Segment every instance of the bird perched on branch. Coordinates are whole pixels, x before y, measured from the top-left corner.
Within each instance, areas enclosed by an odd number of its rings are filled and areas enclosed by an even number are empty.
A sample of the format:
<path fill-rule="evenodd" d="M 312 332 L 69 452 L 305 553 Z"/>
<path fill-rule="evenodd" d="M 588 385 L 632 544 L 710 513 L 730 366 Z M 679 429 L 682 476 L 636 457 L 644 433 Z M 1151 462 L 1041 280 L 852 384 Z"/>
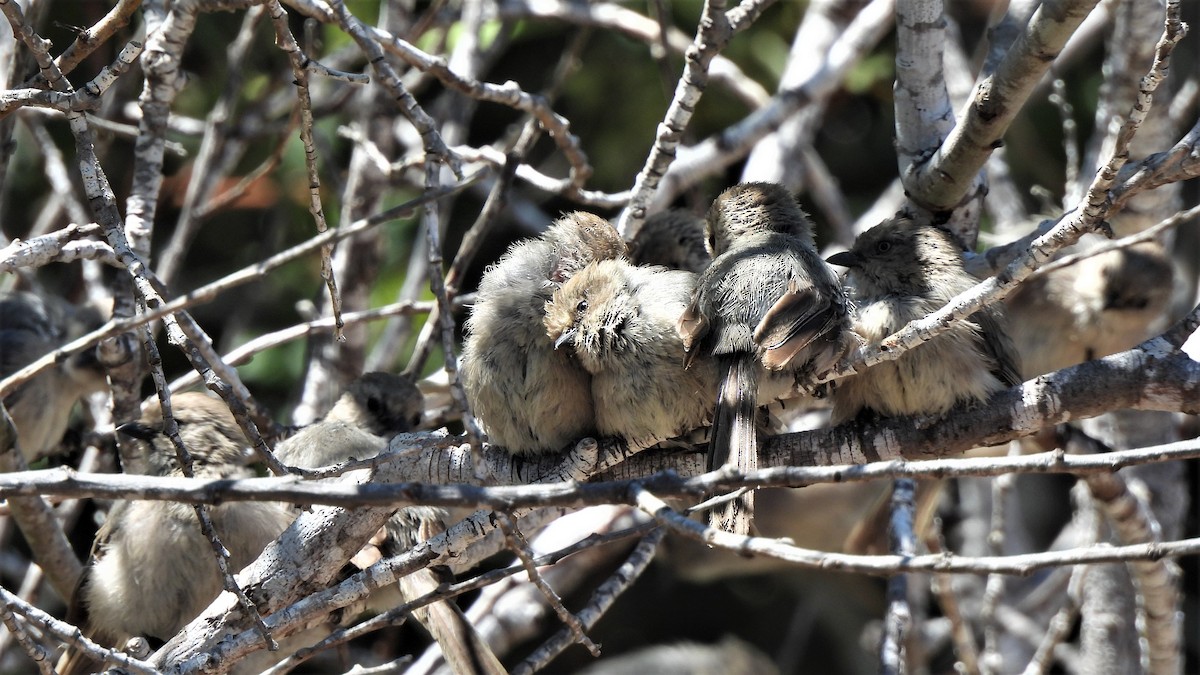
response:
<path fill-rule="evenodd" d="M 67 429 L 72 409 L 81 398 L 106 387 L 106 378 L 93 346 L 54 364 L 17 388 L 5 397 L 3 403 L 11 416 L 17 431 L 17 443 L 26 461 L 32 462 L 55 453 Z M 98 312 L 89 307 L 76 307 L 57 297 L 26 292 L 14 291 L 0 294 L 0 380 L 69 341 L 99 326 L 103 321 Z"/>
<path fill-rule="evenodd" d="M 321 421 L 304 427 L 278 444 L 275 455 L 284 463 L 304 468 L 316 468 L 356 459 L 370 458 L 378 454 L 392 436 L 413 430 L 419 424 L 424 407 L 424 400 L 420 391 L 412 380 L 406 376 L 381 372 L 369 372 L 352 381 Z"/>
<path fill-rule="evenodd" d="M 224 586 L 211 541 L 204 533 L 193 505 L 167 501 L 116 501 L 95 540 L 91 560 L 78 585 L 68 618 L 101 644 L 119 647 L 131 638 L 145 636 L 167 641 L 218 597 Z M 191 458 L 191 470 L 197 478 L 247 478 L 255 474 L 247 465 L 252 456 L 248 444 L 223 402 L 199 392 L 174 394 L 172 406 L 180 440 Z M 208 507 L 214 530 L 228 553 L 230 570 L 235 573 L 257 558 L 263 549 L 286 529 L 295 516 L 289 508 L 279 503 L 242 501 Z M 161 409 L 156 403 L 148 406 L 140 419 L 117 428 L 137 445 L 145 461 L 138 464 L 153 476 L 184 476 L 172 439 L 165 432 Z M 60 673 L 81 673 L 96 665 L 80 654 L 68 654 Z"/>
<path fill-rule="evenodd" d="M 715 364 L 703 358 L 685 369 L 682 357 L 684 347 L 675 327 L 695 288 L 696 277 L 692 272 L 655 267 L 639 267 L 619 259 L 599 261 L 586 267 L 557 290 L 546 307 L 545 327 L 556 347 L 572 352 L 591 376 L 597 430 L 601 435 L 622 437 L 632 449 L 642 449 L 705 425 L 711 417 L 716 379 Z"/>
<path fill-rule="evenodd" d="M 354 380 L 321 421 L 306 427 L 278 444 L 275 455 L 284 463 L 305 468 L 314 468 L 377 456 L 395 435 L 413 430 L 420 421 L 425 402 L 415 383 L 407 376 L 371 371 Z M 457 673 L 502 673 L 504 668 L 451 601 L 434 603 L 413 612 L 432 635 Z M 410 506 L 399 509 L 388 521 L 382 530 L 351 562 L 362 569 L 381 558 L 402 554 L 420 542 L 445 530 L 447 514 L 444 509 L 424 506 Z M 399 579 L 398 595 L 393 588 L 374 593 L 369 602 L 371 608 L 382 611 L 421 596 L 437 588 L 441 582 L 431 570 L 422 569 Z"/>
<path fill-rule="evenodd" d="M 883 362 L 838 383 L 833 395 L 832 423 L 839 424 L 868 411 L 884 416 L 944 413 L 961 401 L 984 401 L 997 391 L 1020 383 L 1019 358 L 1005 328 L 1003 309 L 995 305 L 983 308 L 941 334 L 901 355 L 898 359 Z M 852 329 L 868 343 L 876 343 L 910 323 L 941 308 L 952 298 L 979 282 L 963 269 L 961 249 L 949 232 L 902 217 L 882 223 L 861 235 L 850 250 L 830 256 L 829 263 L 847 267 L 847 293 L 856 307 Z"/>
<path fill-rule="evenodd" d="M 998 391 L 1020 383 L 1019 357 L 1006 331 L 1003 311 L 997 304 L 982 309 L 937 336 L 890 361 L 886 361 L 838 382 L 833 394 L 832 423 L 836 425 L 866 414 L 882 417 L 905 415 L 942 415 L 959 403 L 985 401 Z M 877 343 L 909 323 L 943 307 L 950 299 L 975 285 L 978 281 L 964 270 L 961 249 L 949 232 L 904 218 L 886 221 L 859 236 L 851 250 L 831 256 L 828 262 L 849 268 L 846 276 L 849 297 L 856 308 L 852 330 L 868 343 Z M 852 552 L 870 550 L 883 538 L 887 527 L 890 491 L 849 536 L 845 547 Z M 940 483 L 918 485 L 918 522 L 932 517 Z"/>
<path fill-rule="evenodd" d="M 817 253 L 810 220 L 784 186 L 772 183 L 746 183 L 729 188 L 716 198 L 706 216 L 707 245 L 714 260 L 699 279 L 692 301 L 677 324 L 690 364 L 703 357 L 716 357 L 720 381 L 709 459 L 710 469 L 729 464 L 745 471 L 757 467 L 756 409 L 759 404 L 786 394 L 799 374 L 818 374 L 829 369 L 848 348 L 848 319 L 844 294 L 834 274 Z M 730 502 L 710 520 L 721 528 L 740 533 L 749 532 L 753 493 Z"/>
<path fill-rule="evenodd" d="M 467 334 L 462 355 L 462 377 L 469 404 L 491 441 L 516 454 L 556 452 L 583 437 L 596 433 L 590 376 L 567 350 L 556 350 L 543 325 L 545 306 L 560 285 L 593 261 L 622 257 L 627 250 L 623 240 L 609 222 L 592 214 L 577 212 L 564 215 L 538 238 L 514 244 L 499 261 L 484 273 L 466 327 Z"/>
<path fill-rule="evenodd" d="M 407 376 L 382 372 L 369 372 L 352 381 L 321 421 L 304 427 L 278 444 L 275 453 L 279 460 L 288 465 L 311 469 L 375 457 L 382 451 L 393 436 L 413 430 L 420 421 L 424 406 L 422 394 L 413 381 Z M 401 552 L 431 534 L 444 529 L 445 512 L 441 509 L 417 506 L 401 508 L 386 527 L 388 536 L 385 547 L 389 554 Z M 418 536 L 418 528 L 426 534 Z"/>
<path fill-rule="evenodd" d="M 648 217 L 629 243 L 631 261 L 638 266 L 659 265 L 678 270 L 684 270 L 700 274 L 712 260 L 705 244 L 705 228 L 703 219 L 684 209 L 668 209 Z"/>
<path fill-rule="evenodd" d="M 1175 273 L 1169 256 L 1160 242 L 1152 241 L 1084 258 L 1073 265 L 1027 279 L 1006 300 L 1012 338 L 1021 356 L 1024 376 L 1032 377 L 1129 349 L 1163 330 L 1175 283 Z M 1085 255 L 1100 235 L 1083 239 L 1074 249 Z"/>

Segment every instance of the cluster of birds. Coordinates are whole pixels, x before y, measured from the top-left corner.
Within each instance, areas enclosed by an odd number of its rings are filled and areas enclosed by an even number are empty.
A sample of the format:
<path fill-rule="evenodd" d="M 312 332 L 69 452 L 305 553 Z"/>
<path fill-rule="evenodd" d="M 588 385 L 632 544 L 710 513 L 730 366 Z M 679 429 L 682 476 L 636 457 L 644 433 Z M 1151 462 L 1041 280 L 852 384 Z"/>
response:
<path fill-rule="evenodd" d="M 516 243 L 484 273 L 467 324 L 461 371 L 470 406 L 492 441 L 515 455 L 559 452 L 586 436 L 617 437 L 639 450 L 711 425 L 709 467 L 756 468 L 763 404 L 791 395 L 798 381 L 825 373 L 858 344 L 878 341 L 976 283 L 963 267 L 961 250 L 948 232 L 903 218 L 892 219 L 863 234 L 851 249 L 822 261 L 816 249 L 811 221 L 786 189 L 773 183 L 745 183 L 720 193 L 703 219 L 681 210 L 651 217 L 630 244 L 604 219 L 582 211 L 564 215 L 539 237 Z M 101 644 L 119 646 L 135 636 L 167 640 L 210 604 L 223 587 L 217 563 L 193 506 L 168 502 L 132 501 L 114 503 L 96 539 L 88 566 L 73 599 L 72 620 Z M 979 401 L 1019 381 L 1016 356 L 998 308 L 985 308 L 933 339 L 893 360 L 839 381 L 832 394 L 834 424 L 869 415 L 941 414 L 963 401 Z M 142 460 L 124 470 L 152 474 L 232 478 L 252 475 L 253 453 L 224 404 L 200 392 L 172 396 L 174 426 L 168 426 L 157 403 L 146 407 L 141 418 L 117 429 Z M 411 379 L 370 372 L 352 383 L 324 419 L 277 443 L 276 454 L 284 464 L 312 468 L 373 456 L 396 434 L 411 430 L 420 420 L 424 400 Z M 35 461 L 55 451 L 76 400 L 104 387 L 104 374 L 93 352 L 74 355 L 20 386 L 3 401 L 16 426 L 16 445 L 27 462 Z M 7 293 L 0 301 L 0 373 L 8 374 L 100 321 L 63 303 L 29 293 Z M 207 509 L 234 571 L 252 562 L 299 514 L 293 505 L 237 501 Z M 444 527 L 444 513 L 435 509 L 401 509 L 378 542 L 393 555 Z M 733 532 L 750 532 L 753 492 L 726 501 L 711 516 L 712 524 Z M 66 672 L 81 672 L 99 665 L 77 656 Z M 843 284 L 829 264 L 849 268 Z M 446 608 L 445 627 L 463 624 Z M 461 656 L 479 668 L 478 652 Z M 185 468 L 180 443 L 192 459 Z"/>
<path fill-rule="evenodd" d="M 964 268 L 962 250 L 948 231 L 898 216 L 864 233 L 850 250 L 823 260 L 817 252 L 811 221 L 785 187 L 771 183 L 743 183 L 718 195 L 703 221 L 679 210 L 651 217 L 628 247 L 607 221 L 583 211 L 564 215 L 539 238 L 517 243 L 484 274 L 467 326 L 461 371 L 470 406 L 492 441 L 515 454 L 557 452 L 588 435 L 619 438 L 639 450 L 711 423 L 709 465 L 756 468 L 762 405 L 792 394 L 798 381 L 828 372 L 853 346 L 880 340 L 939 307 L 977 282 Z M 865 416 L 940 415 L 962 402 L 983 401 L 997 391 L 1020 382 L 1018 360 L 999 308 L 989 306 L 904 355 L 839 381 L 832 394 L 834 424 Z M 710 523 L 736 533 L 750 532 L 753 492 L 728 501 L 711 514 Z M 848 268 L 843 286 L 830 264 Z"/>

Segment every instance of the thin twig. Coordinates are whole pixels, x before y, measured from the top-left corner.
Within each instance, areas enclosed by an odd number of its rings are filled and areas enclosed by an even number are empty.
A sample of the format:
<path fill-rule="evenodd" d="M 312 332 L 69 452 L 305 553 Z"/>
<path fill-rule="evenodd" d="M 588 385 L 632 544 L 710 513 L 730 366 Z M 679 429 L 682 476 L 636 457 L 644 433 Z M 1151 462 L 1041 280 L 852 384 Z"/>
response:
<path fill-rule="evenodd" d="M 309 191 L 309 210 L 313 217 L 318 233 L 325 233 L 328 228 L 323 209 L 321 194 L 321 181 L 316 148 L 313 136 L 313 119 L 311 95 L 309 90 L 307 65 L 310 60 L 301 50 L 288 25 L 287 14 L 278 0 L 273 0 L 269 6 L 269 14 L 275 29 L 277 43 L 287 56 L 292 68 L 300 112 L 300 136 L 304 149 Z M 340 342 L 345 340 L 341 315 L 341 300 L 332 266 L 332 244 L 325 244 L 321 250 L 321 276 L 328 290 L 334 322 L 334 337 Z"/>
<path fill-rule="evenodd" d="M 193 508 L 203 534 L 209 542 L 222 579 L 222 588 L 235 595 L 242 607 L 253 620 L 263 639 L 271 650 L 278 650 L 278 645 L 267 628 L 254 603 L 239 586 L 230 565 L 230 551 L 222 542 L 215 528 L 207 506 L 202 504 L 194 504 Z M 185 477 L 194 478 L 192 457 L 181 438 L 171 405 L 171 393 L 161 368 L 161 357 L 153 338 L 152 331 L 147 327 L 144 331 L 146 336 L 145 343 L 152 378 L 157 391 L 163 419 L 163 431 L 174 447 L 179 465 Z"/>
<path fill-rule="evenodd" d="M 321 317 L 283 329 L 261 335 L 224 354 L 221 360 L 232 366 L 241 365 L 249 361 L 256 355 L 264 351 L 317 333 L 331 330 L 334 326 L 334 319 L 330 317 Z M 429 313 L 436 305 L 431 301 L 418 301 L 416 302 L 398 302 L 364 311 L 347 313 L 342 316 L 343 326 L 350 326 L 361 323 L 397 316 L 403 316 Z M 173 390 L 178 390 L 198 384 L 201 377 L 194 370 L 174 380 L 170 385 Z M 454 305 L 456 309 L 470 305 L 475 297 L 473 293 L 455 298 Z"/>
<path fill-rule="evenodd" d="M 639 507 L 672 530 L 702 543 L 746 555 L 762 555 L 804 567 L 890 576 L 910 572 L 944 572 L 978 574 L 1000 573 L 1018 575 L 1027 575 L 1041 568 L 1087 563 L 1149 559 L 1157 560 L 1167 556 L 1200 554 L 1200 538 L 1130 546 L 1091 546 L 1052 552 L 995 556 L 963 557 L 946 554 L 905 557 L 892 555 L 860 556 L 813 551 L 771 539 L 738 535 L 707 527 L 680 514 L 660 499 L 639 486 L 635 486 L 633 492 Z"/>
<path fill-rule="evenodd" d="M 1048 100 L 1059 112 L 1063 136 L 1064 160 L 1064 184 L 1071 187 L 1078 183 L 1081 164 L 1079 143 L 1077 135 L 1077 126 L 1074 116 L 1074 108 L 1067 98 L 1066 83 L 1060 78 L 1055 78 L 1052 82 L 1052 90 Z M 1064 201 L 1070 193 L 1069 188 L 1064 194 Z M 1062 208 L 1067 209 L 1072 205 L 1064 203 Z"/>
<path fill-rule="evenodd" d="M 801 487 L 823 483 L 845 483 L 904 477 L 915 478 L 988 477 L 1007 473 L 1068 474 L 1112 473 L 1124 467 L 1200 458 L 1200 441 L 1194 440 L 1094 456 L 1068 455 L 1058 451 L 1010 457 L 959 458 L 916 461 L 893 460 L 860 465 L 837 465 L 817 467 L 784 466 L 759 469 L 737 477 L 720 470 L 684 479 L 674 469 L 630 479 L 587 483 L 538 481 L 539 472 L 514 471 L 512 478 L 524 484 L 482 487 L 465 483 L 471 479 L 468 449 L 461 438 L 422 433 L 397 436 L 396 447 L 413 447 L 418 453 L 391 452 L 346 468 L 402 467 L 401 472 L 423 466 L 428 480 L 444 478 L 461 483 L 332 483 L 301 480 L 295 476 L 218 480 L 114 474 L 86 474 L 64 467 L 0 474 L 0 497 L 55 495 L 109 499 L 146 499 L 209 504 L 249 500 L 349 507 L 414 505 L 465 506 L 494 510 L 538 506 L 576 506 L 613 503 L 633 503 L 629 491 L 639 486 L 669 497 L 690 498 L 744 488 Z M 457 455 L 452 462 L 468 466 L 451 472 L 443 466 L 432 467 L 431 456 L 443 453 Z M 545 473 L 557 478 L 558 470 Z"/>
<path fill-rule="evenodd" d="M 1056 650 L 1067 638 L 1073 628 L 1081 606 L 1082 588 L 1090 567 L 1085 565 L 1072 567 L 1065 600 L 1063 604 L 1051 619 L 1047 630 L 1042 640 L 1038 644 L 1034 654 L 1022 675 L 1044 675 L 1053 665 Z"/>
<path fill-rule="evenodd" d="M 622 234 L 632 236 L 649 214 L 649 205 L 662 179 L 676 155 L 676 151 L 707 82 L 709 65 L 714 57 L 726 46 L 734 33 L 726 13 L 724 0 L 705 0 L 695 38 L 685 57 L 685 69 L 677 84 L 672 100 L 656 133 L 655 141 L 650 153 L 635 180 L 630 201 L 618 219 L 617 228 Z"/>
<path fill-rule="evenodd" d="M 580 618 L 565 608 L 562 599 L 546 581 L 538 570 L 525 538 L 510 516 L 502 511 L 496 511 L 498 525 L 504 533 L 510 549 L 517 557 L 527 574 L 530 581 L 538 590 L 570 632 L 572 641 L 583 645 L 593 657 L 599 658 L 600 654 L 599 647 L 586 635 L 584 626 Z"/>
<path fill-rule="evenodd" d="M 970 624 L 962 614 L 958 597 L 954 588 L 954 577 L 943 574 L 932 574 L 931 579 L 931 588 L 943 613 L 951 624 L 951 635 L 958 660 L 955 666 L 967 675 L 978 675 L 980 671 L 978 651 Z M 940 519 L 935 519 L 935 525 L 925 539 L 926 545 L 930 552 L 935 554 L 944 552 L 945 548 L 943 543 Z"/>
<path fill-rule="evenodd" d="M 657 528 L 644 537 L 628 558 L 612 576 L 597 588 L 590 602 L 578 615 L 585 629 L 591 629 L 615 601 L 622 594 L 636 581 L 649 565 L 666 533 L 665 528 Z M 564 628 L 544 643 L 520 664 L 511 670 L 512 675 L 529 675 L 542 669 L 556 656 L 573 643 L 574 637 L 571 631 Z"/>

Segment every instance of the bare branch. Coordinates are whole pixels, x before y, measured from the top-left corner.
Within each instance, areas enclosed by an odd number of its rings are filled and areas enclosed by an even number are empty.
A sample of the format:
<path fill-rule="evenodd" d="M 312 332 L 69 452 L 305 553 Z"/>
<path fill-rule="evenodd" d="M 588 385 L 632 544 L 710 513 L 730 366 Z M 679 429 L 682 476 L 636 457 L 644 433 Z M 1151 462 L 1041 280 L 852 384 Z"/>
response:
<path fill-rule="evenodd" d="M 1023 33 L 1019 36 L 995 71 L 979 84 L 975 98 L 963 119 L 925 165 L 912 165 L 906 169 L 905 184 L 911 200 L 934 214 L 952 210 L 968 192 L 977 172 L 1003 137 L 1012 121 L 1070 36 L 1096 4 L 1098 0 L 1050 0 L 1040 6 Z"/>

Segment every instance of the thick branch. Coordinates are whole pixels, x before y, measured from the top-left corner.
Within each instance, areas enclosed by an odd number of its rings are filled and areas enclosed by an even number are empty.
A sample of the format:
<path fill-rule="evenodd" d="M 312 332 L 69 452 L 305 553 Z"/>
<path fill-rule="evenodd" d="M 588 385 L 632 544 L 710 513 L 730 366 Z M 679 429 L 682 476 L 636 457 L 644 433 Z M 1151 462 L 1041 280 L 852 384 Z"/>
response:
<path fill-rule="evenodd" d="M 967 194 L 977 173 L 1000 142 L 1009 126 L 1068 39 L 1096 4 L 1098 0 L 1050 0 L 1042 4 L 994 72 L 981 82 L 962 122 L 958 124 L 927 164 L 910 167 L 904 177 L 905 187 L 914 201 L 933 212 L 950 211 Z"/>

